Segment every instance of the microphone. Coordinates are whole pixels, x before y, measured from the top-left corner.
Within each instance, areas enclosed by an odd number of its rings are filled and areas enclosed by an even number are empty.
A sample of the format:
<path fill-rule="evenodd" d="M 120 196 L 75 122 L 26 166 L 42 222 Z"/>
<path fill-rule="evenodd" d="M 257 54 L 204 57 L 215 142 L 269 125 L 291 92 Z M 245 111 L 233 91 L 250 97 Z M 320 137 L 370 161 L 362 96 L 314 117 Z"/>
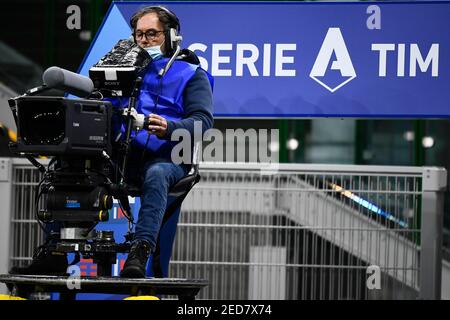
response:
<path fill-rule="evenodd" d="M 47 69 L 44 73 L 42 78 L 45 85 L 46 85 L 50 88 L 59 89 L 71 94 L 81 97 L 86 97 L 90 95 L 94 89 L 93 81 L 89 78 L 67 70 L 54 66 Z"/>
<path fill-rule="evenodd" d="M 181 50 L 180 46 L 180 42 L 183 40 L 182 36 L 176 34 L 175 29 L 171 28 L 170 31 L 172 42 L 172 46 L 175 46 L 175 52 L 165 66 L 160 71 L 159 69 L 158 75 L 163 78 L 171 66 Z"/>

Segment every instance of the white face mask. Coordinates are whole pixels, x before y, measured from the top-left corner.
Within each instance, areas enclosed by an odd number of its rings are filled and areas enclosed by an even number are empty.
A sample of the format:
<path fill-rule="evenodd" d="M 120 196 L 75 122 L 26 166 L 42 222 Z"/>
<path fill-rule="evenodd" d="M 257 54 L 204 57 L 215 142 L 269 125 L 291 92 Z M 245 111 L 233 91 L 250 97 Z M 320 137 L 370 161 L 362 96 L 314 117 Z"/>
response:
<path fill-rule="evenodd" d="M 162 43 L 161 45 L 151 46 L 153 47 L 148 47 L 144 48 L 149 54 L 153 60 L 157 60 L 162 58 L 163 56 L 163 54 L 161 49 Z"/>

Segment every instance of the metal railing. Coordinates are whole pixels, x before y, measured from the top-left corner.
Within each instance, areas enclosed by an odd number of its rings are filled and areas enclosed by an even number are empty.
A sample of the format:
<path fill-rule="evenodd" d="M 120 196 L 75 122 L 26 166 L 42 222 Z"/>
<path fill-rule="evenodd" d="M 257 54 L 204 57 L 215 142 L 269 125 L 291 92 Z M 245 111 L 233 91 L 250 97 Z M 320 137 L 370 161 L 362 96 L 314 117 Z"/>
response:
<path fill-rule="evenodd" d="M 197 298 L 204 299 L 436 299 L 440 297 L 441 281 L 443 192 L 446 186 L 446 170 L 438 168 L 285 164 L 268 174 L 257 164 L 216 164 L 200 163 L 201 179 L 183 203 L 171 263 L 170 276 L 178 278 L 202 278 L 210 280 L 210 285 L 201 291 Z M 39 180 L 39 174 L 31 165 L 15 164 L 13 168 L 10 265 L 17 265 L 31 259 L 33 249 L 41 242 L 42 234 L 34 218 L 34 188 Z"/>
<path fill-rule="evenodd" d="M 438 298 L 440 294 L 440 244 L 442 232 L 442 192 L 445 187 L 446 170 L 435 168 L 360 166 L 336 165 L 281 165 L 276 173 L 266 175 L 257 164 L 204 164 L 200 166 L 202 179 L 184 202 L 178 228 L 175 248 L 172 258 L 170 275 L 174 277 L 208 278 L 212 284 L 201 292 L 199 298 L 210 299 L 397 299 Z M 379 285 L 371 272 L 373 266 L 380 271 Z"/>
<path fill-rule="evenodd" d="M 37 223 L 36 214 L 37 210 L 35 204 L 36 188 L 42 177 L 42 174 L 26 160 L 19 159 L 15 159 L 15 163 L 12 168 L 12 215 L 11 219 L 10 266 L 18 266 L 22 267 L 27 265 L 31 262 L 35 248 L 44 242 L 44 233 Z"/>

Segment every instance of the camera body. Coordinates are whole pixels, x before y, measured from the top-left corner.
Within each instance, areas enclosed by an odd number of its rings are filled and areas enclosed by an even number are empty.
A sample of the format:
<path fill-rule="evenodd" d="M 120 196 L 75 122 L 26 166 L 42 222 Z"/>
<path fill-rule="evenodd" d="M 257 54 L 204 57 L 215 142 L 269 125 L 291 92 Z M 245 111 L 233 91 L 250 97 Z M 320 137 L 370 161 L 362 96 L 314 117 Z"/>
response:
<path fill-rule="evenodd" d="M 47 240 L 52 239 L 46 245 L 48 250 L 67 253 L 75 253 L 77 258 L 83 257 L 94 261 L 97 265 L 97 276 L 111 276 L 111 265 L 116 262 L 116 254 L 120 252 L 127 253 L 131 247 L 133 218 L 128 200 L 129 194 L 138 195 L 139 187 L 127 185 L 125 171 L 132 130 L 140 130 L 145 124 L 145 116 L 136 113 L 135 104 L 139 94 L 142 79 L 140 74 L 152 60 L 147 52 L 128 40 L 120 40 L 113 49 L 98 62 L 90 71 L 91 80 L 60 68 L 47 69 L 44 73 L 44 85 L 27 91 L 24 95 L 8 100 L 17 126 L 17 142 L 10 144 L 10 148 L 13 153 L 27 157 L 42 173 L 43 177 L 38 186 L 35 201 L 38 223 L 47 232 L 41 223 L 57 223 L 60 227 L 59 232 L 47 234 Z M 113 206 L 113 198 L 117 199 L 128 222 L 128 232 L 123 243 L 116 243 L 112 231 L 95 231 L 96 224 L 109 220 L 109 211 Z M 79 92 L 89 97 L 85 99 L 72 99 L 64 97 L 38 96 L 36 95 L 53 87 L 74 92 Z M 128 107 L 123 110 L 116 110 L 111 102 L 100 100 L 106 97 L 130 97 Z M 120 117 L 126 128 L 124 136 L 113 137 L 113 122 L 115 116 Z M 34 158 L 38 156 L 53 156 L 47 170 Z M 89 81 L 93 81 L 94 92 L 82 91 L 90 86 Z"/>
<path fill-rule="evenodd" d="M 50 251 L 73 253 L 78 257 L 93 259 L 98 266 L 98 275 L 111 275 L 111 264 L 115 263 L 115 257 L 118 252 L 128 252 L 129 243 L 115 243 L 113 231 L 95 231 L 96 224 L 109 220 L 109 211 L 113 206 L 113 197 L 125 196 L 126 189 L 118 187 L 119 179 L 114 168 L 114 161 L 120 162 L 120 159 L 112 159 L 108 156 L 113 154 L 112 121 L 113 108 L 111 102 L 86 99 L 71 99 L 63 97 L 31 96 L 23 96 L 16 98 L 13 110 L 18 130 L 17 142 L 10 145 L 11 152 L 30 158 L 39 155 L 53 157 L 47 170 L 43 170 L 43 177 L 38 186 L 35 202 L 37 208 L 41 199 L 42 206 L 37 212 L 38 223 L 57 223 L 61 226 L 59 234 L 50 235 L 56 240 L 47 246 Z"/>
<path fill-rule="evenodd" d="M 112 149 L 110 136 L 111 134 L 111 126 L 112 106 L 110 102 L 84 99 L 70 99 L 62 97 L 24 96 L 16 100 L 18 138 L 17 143 L 13 149 L 14 153 L 36 154 L 48 156 L 64 155 L 69 156 L 89 156 L 93 157 L 100 156 L 104 150 L 110 155 Z"/>

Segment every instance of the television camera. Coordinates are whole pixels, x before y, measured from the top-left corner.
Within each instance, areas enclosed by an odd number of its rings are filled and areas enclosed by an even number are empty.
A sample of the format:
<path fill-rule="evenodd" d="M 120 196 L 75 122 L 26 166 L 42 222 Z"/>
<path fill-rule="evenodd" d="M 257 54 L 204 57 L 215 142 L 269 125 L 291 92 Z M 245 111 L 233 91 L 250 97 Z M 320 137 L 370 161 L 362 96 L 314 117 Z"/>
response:
<path fill-rule="evenodd" d="M 43 85 L 29 90 L 24 94 L 8 101 L 17 125 L 17 142 L 10 145 L 11 151 L 26 158 L 39 169 L 43 177 L 38 186 L 35 199 L 38 222 L 45 232 L 44 223 L 56 222 L 61 225 L 60 234 L 47 234 L 47 249 L 54 252 L 75 253 L 74 265 L 82 257 L 93 260 L 97 265 L 97 276 L 111 276 L 111 265 L 115 263 L 117 252 L 128 252 L 133 235 L 132 231 L 133 217 L 128 200 L 128 195 L 135 196 L 139 194 L 139 188 L 128 183 L 126 174 L 131 132 L 135 130 L 140 130 L 146 125 L 144 115 L 136 113 L 135 105 L 138 98 L 143 72 L 152 59 L 147 52 L 129 40 L 121 40 L 104 57 L 89 70 L 89 78 L 55 67 L 48 68 L 43 75 Z M 115 243 L 113 231 L 99 231 L 95 229 L 98 223 L 109 220 L 108 210 L 113 207 L 113 198 L 117 199 L 128 221 L 128 232 L 123 243 Z M 120 117 L 125 125 L 125 135 L 113 136 L 112 117 Z M 50 89 L 59 89 L 81 98 L 45 96 L 45 92 Z M 129 98 L 128 106 L 122 109 L 113 108 L 110 98 Z M 35 159 L 38 155 L 52 157 L 47 168 Z M 178 47 L 166 69 L 180 51 Z M 42 208 L 38 209 L 39 203 L 43 203 Z"/>

